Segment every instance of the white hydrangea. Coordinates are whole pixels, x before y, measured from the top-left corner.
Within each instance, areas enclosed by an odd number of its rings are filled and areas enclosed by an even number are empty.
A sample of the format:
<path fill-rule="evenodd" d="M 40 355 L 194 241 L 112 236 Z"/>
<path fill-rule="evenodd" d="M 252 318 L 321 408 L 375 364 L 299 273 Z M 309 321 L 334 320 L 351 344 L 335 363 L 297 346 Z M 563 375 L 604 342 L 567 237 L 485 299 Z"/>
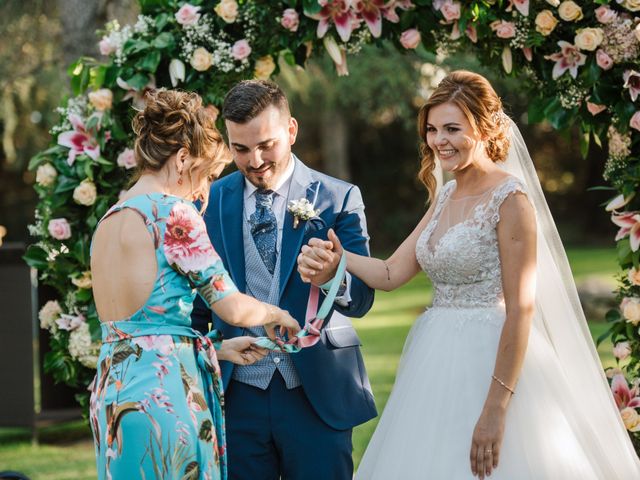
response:
<path fill-rule="evenodd" d="M 86 367 L 95 369 L 97 365 L 98 355 L 100 346 L 96 343 L 93 343 L 90 334 L 89 325 L 85 322 L 70 333 L 68 349 L 71 356 L 76 359 Z"/>
<path fill-rule="evenodd" d="M 50 300 L 42 307 L 39 313 L 40 327 L 47 330 L 53 329 L 57 329 L 56 319 L 60 318 L 62 313 L 62 309 L 59 303 L 55 300 Z"/>

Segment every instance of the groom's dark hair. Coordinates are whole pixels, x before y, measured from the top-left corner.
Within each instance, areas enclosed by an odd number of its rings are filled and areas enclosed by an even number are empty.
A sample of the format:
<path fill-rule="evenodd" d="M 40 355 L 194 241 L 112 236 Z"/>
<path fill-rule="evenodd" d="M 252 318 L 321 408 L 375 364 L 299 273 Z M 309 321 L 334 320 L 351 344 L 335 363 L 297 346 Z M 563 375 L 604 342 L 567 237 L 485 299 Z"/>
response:
<path fill-rule="evenodd" d="M 229 91 L 225 97 L 222 108 L 222 117 L 226 120 L 241 124 L 248 122 L 259 115 L 269 106 L 274 106 L 284 113 L 290 116 L 290 111 L 288 101 L 284 93 L 276 83 L 270 81 L 260 80 L 245 80 L 237 84 Z"/>

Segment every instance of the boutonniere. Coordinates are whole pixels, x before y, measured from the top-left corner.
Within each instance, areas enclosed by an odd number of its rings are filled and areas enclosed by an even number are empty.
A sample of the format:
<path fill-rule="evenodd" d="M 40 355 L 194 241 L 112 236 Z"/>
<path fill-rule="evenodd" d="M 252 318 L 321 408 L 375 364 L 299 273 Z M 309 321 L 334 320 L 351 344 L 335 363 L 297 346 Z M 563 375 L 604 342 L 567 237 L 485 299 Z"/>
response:
<path fill-rule="evenodd" d="M 295 230 L 298 226 L 300 220 L 305 221 L 309 220 L 318 215 L 320 211 L 314 209 L 314 205 L 306 198 L 302 198 L 298 200 L 291 200 L 288 205 L 287 210 L 294 216 L 293 227 Z"/>

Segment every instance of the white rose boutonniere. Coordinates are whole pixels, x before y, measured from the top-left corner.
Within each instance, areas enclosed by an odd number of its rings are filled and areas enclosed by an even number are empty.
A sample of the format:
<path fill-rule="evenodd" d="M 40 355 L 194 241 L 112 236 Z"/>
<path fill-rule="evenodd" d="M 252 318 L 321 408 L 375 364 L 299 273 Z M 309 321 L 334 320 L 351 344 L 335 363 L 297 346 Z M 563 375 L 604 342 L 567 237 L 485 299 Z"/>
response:
<path fill-rule="evenodd" d="M 315 210 L 313 205 L 307 198 L 302 198 L 298 200 L 292 200 L 289 202 L 287 210 L 294 216 L 293 228 L 296 229 L 298 226 L 300 220 L 306 221 L 311 219 L 319 214 L 319 210 Z"/>

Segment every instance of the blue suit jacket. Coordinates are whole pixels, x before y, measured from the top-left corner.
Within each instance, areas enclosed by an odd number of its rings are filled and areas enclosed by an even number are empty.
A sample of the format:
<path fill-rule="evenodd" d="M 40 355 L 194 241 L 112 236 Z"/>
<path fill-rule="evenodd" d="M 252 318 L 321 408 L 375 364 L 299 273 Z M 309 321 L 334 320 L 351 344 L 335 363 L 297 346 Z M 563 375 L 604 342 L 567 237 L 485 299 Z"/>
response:
<path fill-rule="evenodd" d="M 291 356 L 301 380 L 304 391 L 318 415 L 330 426 L 336 429 L 349 429 L 378 415 L 359 347 L 360 341 L 348 317 L 360 317 L 365 315 L 373 304 L 374 292 L 355 276 L 351 278 L 351 301 L 348 307 L 336 307 L 325 324 L 319 343 Z M 368 255 L 368 237 L 361 193 L 356 186 L 314 171 L 295 158 L 296 163 L 290 187 L 290 199 L 306 198 L 314 204 L 322 221 L 301 221 L 297 229 L 293 229 L 293 216 L 286 212 L 282 240 L 279 306 L 287 311 L 303 325 L 310 286 L 302 281 L 298 273 L 296 260 L 302 246 L 312 237 L 327 238 L 328 229 L 333 227 L 346 250 L 362 255 Z M 216 250 L 239 290 L 245 292 L 246 288 L 242 222 L 244 195 L 244 178 L 240 172 L 235 172 L 213 183 L 205 217 L 208 233 Z M 205 332 L 212 318 L 212 313 L 198 296 L 192 316 L 194 328 Z M 213 315 L 214 328 L 221 330 L 225 339 L 242 335 L 244 329 L 227 324 Z M 232 375 L 233 363 L 221 362 L 225 388 Z"/>

